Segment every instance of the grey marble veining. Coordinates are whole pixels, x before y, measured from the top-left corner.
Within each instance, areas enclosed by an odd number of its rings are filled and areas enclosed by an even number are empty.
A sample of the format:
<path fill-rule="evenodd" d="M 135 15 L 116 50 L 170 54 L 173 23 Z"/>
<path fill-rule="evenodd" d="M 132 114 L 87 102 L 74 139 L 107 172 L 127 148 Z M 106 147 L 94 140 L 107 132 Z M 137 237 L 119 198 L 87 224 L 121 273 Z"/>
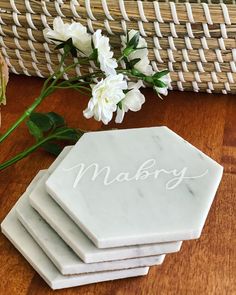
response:
<path fill-rule="evenodd" d="M 45 189 L 45 182 L 49 175 L 49 173 L 45 172 L 43 177 L 39 180 L 29 196 L 29 200 L 32 206 L 42 217 L 57 233 L 74 251 L 84 262 L 91 263 L 109 261 L 140 257 L 157 255 L 176 252 L 180 250 L 182 242 L 175 242 L 155 244 L 112 248 L 104 249 L 98 249 L 92 242 L 69 217 L 47 193 Z"/>
<path fill-rule="evenodd" d="M 148 272 L 149 267 L 139 268 L 134 268 L 123 270 L 108 271 L 78 275 L 74 275 L 66 276 L 61 275 L 57 269 L 54 265 L 21 224 L 18 220 L 16 215 L 15 208 L 16 204 L 9 213 L 1 224 L 1 228 L 3 233 L 13 244 L 39 274 L 47 283 L 52 289 L 59 289 L 83 285 L 98 282 L 118 279 L 130 277 L 146 275 Z M 32 185 L 23 196 L 19 199 L 18 204 L 23 198 L 27 197 L 27 194 L 31 191 Z M 33 181 L 34 182 L 41 176 L 40 172 Z"/>
<path fill-rule="evenodd" d="M 145 128 L 94 132 L 85 134 L 71 150 L 58 166 L 46 182 L 47 191 L 63 209 L 95 244 L 98 248 L 106 248 L 141 244 L 156 243 L 199 238 L 209 210 L 222 176 L 223 169 L 220 165 L 166 127 Z"/>
<path fill-rule="evenodd" d="M 19 220 L 42 249 L 63 275 L 87 273 L 92 272 L 127 269 L 132 268 L 143 267 L 161 264 L 163 262 L 165 255 L 151 256 L 129 259 L 111 261 L 107 262 L 93 263 L 85 264 L 74 252 L 41 217 L 29 204 L 28 196 L 21 199 L 16 208 L 16 212 Z"/>

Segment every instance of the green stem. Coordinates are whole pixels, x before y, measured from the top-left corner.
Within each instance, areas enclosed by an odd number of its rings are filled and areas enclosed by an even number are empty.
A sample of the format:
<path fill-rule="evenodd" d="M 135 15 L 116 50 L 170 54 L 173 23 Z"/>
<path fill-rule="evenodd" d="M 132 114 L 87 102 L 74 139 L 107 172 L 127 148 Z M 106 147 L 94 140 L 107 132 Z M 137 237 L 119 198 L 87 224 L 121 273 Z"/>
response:
<path fill-rule="evenodd" d="M 55 86 L 56 89 L 77 89 L 75 90 L 82 88 L 80 89 L 88 90 L 86 91 L 91 92 L 91 89 L 87 87 L 81 85 L 75 84 L 74 85 L 62 86 Z"/>
<path fill-rule="evenodd" d="M 44 99 L 45 98 L 54 91 L 54 86 L 61 77 L 63 74 L 60 70 L 68 53 L 66 52 L 65 52 L 62 57 L 59 65 L 55 73 L 52 74 L 44 83 L 40 96 L 36 98 L 32 105 L 28 108 L 25 111 L 17 121 L 1 136 L 0 137 L 0 143 L 4 141 L 23 121 L 27 118 Z M 49 86 L 48 87 L 48 83 L 54 78 L 55 78 Z"/>
<path fill-rule="evenodd" d="M 47 142 L 52 140 L 62 135 L 70 130 L 71 129 L 66 129 L 53 134 L 39 141 L 35 144 L 29 148 L 20 153 L 12 158 L 1 164 L 0 165 L 0 171 L 5 169 L 15 163 L 26 157 L 31 153 Z"/>
<path fill-rule="evenodd" d="M 60 83 L 62 85 L 69 83 L 78 81 L 82 80 L 81 82 L 85 82 L 83 81 L 84 79 L 88 78 L 92 78 L 93 76 L 100 77 L 98 76 L 104 77 L 104 73 L 101 71 L 95 71 L 95 72 L 87 74 L 77 77 L 72 78 L 67 80 Z"/>
<path fill-rule="evenodd" d="M 3 170 L 8 167 L 24 158 L 34 151 L 43 144 L 49 140 L 50 139 L 44 139 L 44 140 L 37 143 L 26 150 L 20 153 L 9 160 L 5 162 L 0 165 L 0 170 Z"/>
<path fill-rule="evenodd" d="M 16 122 L 0 137 L 0 143 L 6 139 L 23 121 L 29 116 L 32 112 L 41 102 L 44 98 L 44 96 L 42 95 L 35 99 L 35 100 L 33 104 L 27 109 L 26 110 Z"/>
<path fill-rule="evenodd" d="M 77 62 L 64 68 L 63 72 L 61 69 L 62 67 L 65 59 L 69 52 L 65 52 L 62 56 L 60 63 L 57 69 L 44 83 L 40 96 L 36 98 L 34 102 L 22 115 L 1 137 L 0 135 L 0 143 L 6 139 L 26 118 L 30 116 L 30 115 L 41 102 L 57 88 L 63 87 L 63 86 L 75 81 L 80 81 L 87 78 L 91 78 L 94 76 L 98 77 L 99 76 L 104 76 L 104 73 L 102 71 L 98 71 L 70 79 L 68 81 L 64 81 L 58 84 L 57 86 L 56 84 L 62 77 L 64 73 L 65 73 L 79 64 L 81 62 Z M 117 70 L 118 73 L 124 73 L 134 77 L 136 76 L 131 75 L 130 71 L 122 69 L 123 70 Z M 48 87 L 48 83 L 52 80 L 51 84 Z M 76 89 L 78 90 L 77 86 Z"/>
<path fill-rule="evenodd" d="M 117 61 L 118 64 L 124 57 L 124 55 L 121 55 Z"/>
<path fill-rule="evenodd" d="M 59 64 L 55 72 L 47 78 L 47 80 L 45 81 L 42 89 L 41 92 L 42 93 L 46 90 L 47 86 L 50 81 L 51 80 L 57 78 L 58 74 L 60 74 L 60 73 L 63 74 L 63 73 L 61 73 L 61 69 L 65 60 L 65 59 L 69 52 L 67 51 L 65 52 L 64 52 L 62 56 Z"/>

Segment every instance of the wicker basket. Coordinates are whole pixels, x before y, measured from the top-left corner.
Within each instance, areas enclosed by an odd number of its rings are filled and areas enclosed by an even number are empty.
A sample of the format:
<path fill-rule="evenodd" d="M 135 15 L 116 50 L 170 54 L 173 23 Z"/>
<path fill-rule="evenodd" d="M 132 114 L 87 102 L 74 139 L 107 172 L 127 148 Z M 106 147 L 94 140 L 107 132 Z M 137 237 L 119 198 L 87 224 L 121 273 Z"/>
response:
<path fill-rule="evenodd" d="M 236 78 L 236 8 L 235 1 L 212 1 L 208 4 L 203 1 L 176 2 L 121 0 L 91 0 L 79 1 L 79 6 L 76 0 L 70 1 L 10 0 L 0 0 L 0 40 L 3 53 L 12 72 L 17 74 L 36 75 L 42 77 L 47 77 L 57 65 L 61 54 L 53 50 L 54 46 L 46 42 L 41 31 L 46 27 L 51 26 L 54 18 L 59 15 L 66 21 L 76 20 L 87 26 L 91 32 L 101 27 L 111 38 L 111 42 L 116 53 L 120 52 L 120 35 L 131 29 L 137 29 L 147 40 L 151 59 L 154 70 L 170 69 L 172 81 L 170 88 L 182 90 L 230 93 L 236 92 L 235 82 Z M 77 73 L 88 70 L 77 67 Z"/>

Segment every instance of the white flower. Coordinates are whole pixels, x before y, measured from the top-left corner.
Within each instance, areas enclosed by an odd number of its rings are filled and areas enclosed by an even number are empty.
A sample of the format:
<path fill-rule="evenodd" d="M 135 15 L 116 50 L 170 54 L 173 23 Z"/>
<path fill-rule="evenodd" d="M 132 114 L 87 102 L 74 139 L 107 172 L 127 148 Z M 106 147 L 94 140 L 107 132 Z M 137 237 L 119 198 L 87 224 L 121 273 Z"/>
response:
<path fill-rule="evenodd" d="M 83 111 L 84 116 L 88 119 L 94 117 L 96 121 L 101 121 L 105 124 L 108 124 L 109 121 L 111 121 L 113 114 L 117 108 L 117 103 L 121 101 L 125 96 L 123 90 L 127 89 L 127 82 L 124 78 L 124 74 L 119 74 L 117 75 L 111 75 L 101 80 L 97 85 L 91 85 L 92 89 L 92 97 L 89 101 L 87 109 Z"/>
<path fill-rule="evenodd" d="M 81 24 L 76 22 L 70 23 L 64 23 L 61 17 L 56 17 L 53 22 L 53 29 L 46 28 L 43 32 L 45 39 L 50 39 L 55 43 L 60 45 L 60 41 L 64 42 L 71 38 L 72 38 L 73 45 L 86 55 L 88 56 L 92 53 L 91 36 L 88 32 L 87 34 L 87 28 Z"/>
<path fill-rule="evenodd" d="M 53 21 L 53 29 L 47 28 L 43 30 L 43 31 L 45 38 L 52 39 L 55 43 L 59 43 L 54 40 L 65 41 L 66 41 L 71 37 L 68 35 L 70 23 L 65 23 L 65 25 L 63 21 L 60 17 L 56 17 Z"/>
<path fill-rule="evenodd" d="M 138 49 L 129 54 L 128 59 L 130 61 L 138 58 L 142 59 L 137 63 L 135 64 L 134 68 L 141 72 L 142 73 L 148 76 L 151 76 L 154 72 L 150 63 L 148 56 L 147 42 L 146 41 L 143 37 L 140 36 L 139 38 L 139 42 L 137 46 L 137 48 L 141 48 L 143 49 Z M 126 48 L 127 42 L 127 36 L 123 36 L 125 35 L 121 36 L 122 50 L 122 51 Z M 129 38 L 130 41 L 132 38 L 138 31 L 134 30 L 130 30 L 128 34 Z"/>
<path fill-rule="evenodd" d="M 74 46 L 87 56 L 89 56 L 92 52 L 92 35 L 87 32 L 87 28 L 81 24 L 75 22 L 70 25 L 70 33 L 69 33 L 73 41 Z"/>
<path fill-rule="evenodd" d="M 147 76 L 151 76 L 154 72 L 152 66 L 151 67 L 150 62 L 148 56 L 141 57 L 141 60 L 137 63 L 135 64 L 134 68 L 136 69 Z"/>
<path fill-rule="evenodd" d="M 136 112 L 140 110 L 142 106 L 142 105 L 145 101 L 145 97 L 139 90 L 139 88 L 144 86 L 142 81 L 140 80 L 136 83 L 132 82 L 128 83 L 128 89 L 131 89 L 125 96 L 123 100 L 119 103 L 117 110 L 117 114 L 116 119 L 115 118 L 116 123 L 121 123 L 123 120 L 126 111 L 130 110 Z"/>
<path fill-rule="evenodd" d="M 102 36 L 101 31 L 102 30 L 97 30 L 93 35 L 93 40 L 94 48 L 98 49 L 97 50 L 98 56 L 98 62 L 99 60 L 101 70 L 106 74 L 106 76 L 110 75 L 114 75 L 116 74 L 115 67 L 116 69 L 118 65 L 116 61 L 113 57 L 113 53 L 110 49 L 109 38 L 105 36 Z"/>
<path fill-rule="evenodd" d="M 168 74 L 166 75 L 165 75 L 160 78 L 159 79 L 159 80 L 167 85 L 166 87 L 161 87 L 163 88 L 157 87 L 155 85 L 154 89 L 156 90 L 156 92 L 162 95 L 167 96 L 168 92 L 168 86 L 171 81 L 170 75 Z"/>

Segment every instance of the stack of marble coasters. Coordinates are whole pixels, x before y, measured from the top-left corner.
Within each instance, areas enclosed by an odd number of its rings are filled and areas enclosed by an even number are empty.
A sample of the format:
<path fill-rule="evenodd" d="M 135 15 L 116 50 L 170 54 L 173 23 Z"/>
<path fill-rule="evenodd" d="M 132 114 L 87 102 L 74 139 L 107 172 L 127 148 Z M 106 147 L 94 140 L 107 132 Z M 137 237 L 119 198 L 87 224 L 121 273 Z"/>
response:
<path fill-rule="evenodd" d="M 166 254 L 179 251 L 183 240 L 199 238 L 209 210 L 222 176 L 223 167 L 184 140 L 166 127 L 145 128 L 86 133 L 75 146 L 65 148 L 48 170 L 40 171 L 2 223 L 2 231 L 42 277 L 53 289 L 57 289 L 116 279 L 146 275 L 150 266 L 161 264 Z"/>

